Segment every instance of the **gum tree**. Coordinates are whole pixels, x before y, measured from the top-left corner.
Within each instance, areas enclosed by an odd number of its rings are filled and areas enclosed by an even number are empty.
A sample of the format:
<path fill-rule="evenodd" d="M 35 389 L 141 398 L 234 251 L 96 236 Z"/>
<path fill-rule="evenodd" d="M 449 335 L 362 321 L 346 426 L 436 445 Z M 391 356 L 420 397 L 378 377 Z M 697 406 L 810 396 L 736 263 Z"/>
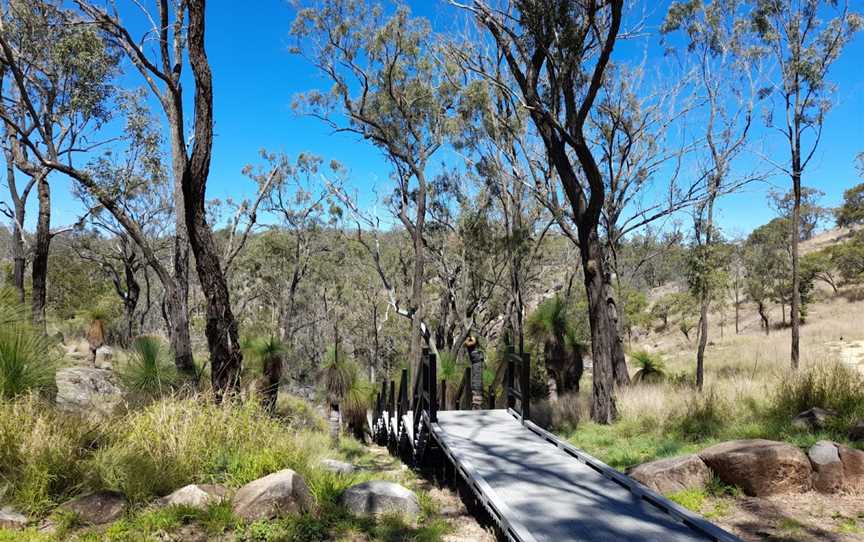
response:
<path fill-rule="evenodd" d="M 766 112 L 766 124 L 779 132 L 788 150 L 788 161 L 772 163 L 791 179 L 793 200 L 790 224 L 791 232 L 792 283 L 791 300 L 791 368 L 798 369 L 800 357 L 801 281 L 799 250 L 799 238 L 802 195 L 802 178 L 819 145 L 825 117 L 831 107 L 835 88 L 828 78 L 828 71 L 864 23 L 860 14 L 850 10 L 848 1 L 826 0 L 757 0 L 751 14 L 751 28 L 777 66 L 768 90 L 774 103 Z"/>
<path fill-rule="evenodd" d="M 429 45 L 432 35 L 425 19 L 412 18 L 407 7 L 400 4 L 390 14 L 380 5 L 358 0 L 326 0 L 319 2 L 295 2 L 298 11 L 291 32 L 296 41 L 294 52 L 301 55 L 333 84 L 328 92 L 312 91 L 300 96 L 296 104 L 301 111 L 321 120 L 335 131 L 356 135 L 378 147 L 393 167 L 394 190 L 388 199 L 392 213 L 411 238 L 412 258 L 407 295 L 401 295 L 380 264 L 381 257 L 377 241 L 365 241 L 358 225 L 358 237 L 371 256 L 395 312 L 411 321 L 411 359 L 415 367 L 419 361 L 423 339 L 429 340 L 424 289 L 428 257 L 424 237 L 426 231 L 431 179 L 428 170 L 431 159 L 444 144 L 457 90 L 443 72 Z"/>
<path fill-rule="evenodd" d="M 603 87 L 604 73 L 609 63 L 621 24 L 623 0 L 576 2 L 561 0 L 528 1 L 518 0 L 504 3 L 503 10 L 479 0 L 463 7 L 472 11 L 478 24 L 487 31 L 497 45 L 516 84 L 513 92 L 522 107 L 526 109 L 543 143 L 547 159 L 553 166 L 570 207 L 575 224 L 588 303 L 594 370 L 591 418 L 600 423 L 611 423 L 617 415 L 613 391 L 615 367 L 625 364 L 622 343 L 618 328 L 618 311 L 611 287 L 611 279 L 598 229 L 606 194 L 604 180 L 585 130 L 589 116 Z"/>

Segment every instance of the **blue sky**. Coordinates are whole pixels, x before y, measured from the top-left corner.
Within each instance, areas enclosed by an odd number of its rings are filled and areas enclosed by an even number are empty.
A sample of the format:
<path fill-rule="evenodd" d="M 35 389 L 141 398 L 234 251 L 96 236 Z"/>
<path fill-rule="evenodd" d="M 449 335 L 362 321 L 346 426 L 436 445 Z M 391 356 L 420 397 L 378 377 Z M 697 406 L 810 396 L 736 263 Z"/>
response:
<path fill-rule="evenodd" d="M 389 169 L 377 148 L 350 135 L 333 135 L 320 121 L 296 116 L 289 105 L 297 92 L 329 86 L 303 59 L 288 53 L 290 27 L 294 12 L 284 0 L 258 0 L 242 3 L 225 0 L 211 0 L 208 5 L 208 54 L 213 72 L 215 92 L 215 139 L 208 198 L 218 198 L 250 196 L 255 187 L 240 173 L 245 164 L 261 162 L 257 154 L 261 148 L 286 153 L 292 157 L 303 151 L 340 161 L 351 170 L 351 183 L 361 192 L 370 192 L 373 186 L 387 188 Z M 836 64 L 829 77 L 838 84 L 837 104 L 827 118 L 824 136 L 814 161 L 806 173 L 804 183 L 825 191 L 824 205 L 836 205 L 841 199 L 843 190 L 861 181 L 855 171 L 854 158 L 864 147 L 864 36 L 859 36 Z M 767 185 L 754 185 L 742 193 L 724 198 L 720 206 L 720 224 L 728 234 L 745 233 L 774 216 L 766 202 Z M 79 209 L 69 195 L 67 180 L 58 178 L 54 182 L 55 227 L 74 221 Z M 451 23 L 455 12 L 444 0 L 416 0 L 411 3 L 414 13 L 428 17 L 438 29 Z M 613 58 L 620 62 L 635 54 L 640 54 L 645 44 L 633 43 L 618 47 Z M 648 18 L 648 30 L 654 30 L 665 8 L 659 7 Z M 772 142 L 768 147 L 773 156 L 784 157 L 784 148 Z M 769 181 L 786 190 L 789 180 L 779 176 Z M 191 95 L 191 85 L 187 85 L 186 92 Z"/>

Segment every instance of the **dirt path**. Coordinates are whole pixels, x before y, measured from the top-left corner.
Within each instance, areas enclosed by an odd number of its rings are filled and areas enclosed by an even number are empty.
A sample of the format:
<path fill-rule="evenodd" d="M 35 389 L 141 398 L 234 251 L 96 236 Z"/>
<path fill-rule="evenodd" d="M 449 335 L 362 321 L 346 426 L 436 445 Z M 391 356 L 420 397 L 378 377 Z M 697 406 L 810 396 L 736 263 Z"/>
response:
<path fill-rule="evenodd" d="M 438 507 L 440 516 L 451 526 L 452 532 L 443 538 L 443 542 L 496 542 L 493 532 L 485 528 L 471 515 L 458 495 L 452 488 L 440 488 L 426 479 L 418 478 L 415 485 L 420 489 L 426 491 Z M 368 451 L 372 461 L 363 467 L 371 470 L 398 475 L 408 468 L 389 454 L 386 448 L 370 444 Z"/>

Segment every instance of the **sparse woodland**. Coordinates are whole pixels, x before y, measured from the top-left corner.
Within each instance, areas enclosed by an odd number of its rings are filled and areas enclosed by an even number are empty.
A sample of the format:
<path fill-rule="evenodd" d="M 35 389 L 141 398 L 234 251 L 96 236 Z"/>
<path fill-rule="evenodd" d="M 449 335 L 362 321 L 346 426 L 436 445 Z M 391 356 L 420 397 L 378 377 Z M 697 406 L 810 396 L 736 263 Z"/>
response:
<path fill-rule="evenodd" d="M 3 0 L 0 4 L 0 131 L 5 168 L 0 197 L 0 506 L 26 518 L 20 526 L 0 520 L 0 540 L 181 540 L 481 540 L 463 525 L 440 516 L 440 495 L 366 448 L 366 418 L 379 382 L 416 369 L 424 348 L 437 355 L 439 375 L 456 389 L 469 362 L 464 341 L 475 336 L 485 353 L 484 402 L 502 408 L 503 355 L 508 346 L 530 354 L 534 419 L 619 470 L 734 439 L 765 438 L 806 448 L 821 440 L 863 448 L 864 393 L 864 153 L 848 157 L 823 144 L 823 131 L 841 94 L 832 70 L 864 26 L 862 6 L 850 0 L 674 1 L 655 15 L 622 0 L 472 0 L 439 2 L 454 24 L 435 25 L 403 3 L 366 0 L 293 0 L 285 7 L 287 58 L 301 61 L 317 84 L 286 100 L 298 116 L 314 119 L 344 145 L 362 146 L 386 163 L 371 204 L 368 185 L 335 156 L 265 150 L 249 158 L 225 199 L 208 194 L 221 80 L 207 58 L 207 18 L 222 4 L 203 1 Z M 232 492 L 263 476 L 289 468 L 305 477 L 315 505 L 289 517 L 249 519 L 225 502 L 200 509 L 146 507 L 186 484 L 222 484 Z M 408 485 L 419 494 L 419 520 L 357 519 L 339 504 L 343 491 L 383 470 L 383 478 Z M 835 510 L 807 523 L 800 508 L 786 511 L 800 529 L 775 516 L 772 534 L 798 540 L 864 540 L 859 492 L 824 505 Z M 674 494 L 677 501 L 750 539 L 738 489 L 715 479 L 707 489 Z M 59 505 L 90 491 L 121 493 L 130 508 L 107 528 L 91 528 Z M 743 232 L 724 218 L 724 204 L 742 193 L 764 197 L 757 228 Z M 83 408 L 67 376 L 93 370 L 107 378 L 97 405 Z M 828 179 L 812 173 L 821 161 L 847 161 L 858 178 Z M 347 478 L 320 467 L 324 457 L 353 461 L 365 469 Z M 817 427 L 795 424 L 795 416 L 814 407 L 830 413 Z M 843 200 L 825 202 L 831 190 Z"/>

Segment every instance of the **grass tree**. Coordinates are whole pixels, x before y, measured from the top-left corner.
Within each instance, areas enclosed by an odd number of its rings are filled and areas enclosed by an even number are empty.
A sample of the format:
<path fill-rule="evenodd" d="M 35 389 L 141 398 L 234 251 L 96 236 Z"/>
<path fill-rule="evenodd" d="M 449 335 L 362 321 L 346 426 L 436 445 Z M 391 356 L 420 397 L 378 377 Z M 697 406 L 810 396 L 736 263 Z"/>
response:
<path fill-rule="evenodd" d="M 583 361 L 581 355 L 581 345 L 577 343 L 565 300 L 558 295 L 542 302 L 528 318 L 526 329 L 527 333 L 538 345 L 542 345 L 546 371 L 549 377 L 548 383 L 550 400 L 557 401 L 559 395 L 578 390 L 583 370 Z"/>
<path fill-rule="evenodd" d="M 120 375 L 127 388 L 145 398 L 155 398 L 160 397 L 173 390 L 178 382 L 178 377 L 176 368 L 172 363 L 169 351 L 159 337 L 151 336 L 139 336 L 132 341 L 132 346 L 125 364 L 121 366 Z"/>
<path fill-rule="evenodd" d="M 278 395 L 285 355 L 289 352 L 287 345 L 274 335 L 252 339 L 246 350 L 249 356 L 260 364 L 260 369 L 263 376 L 263 382 L 259 390 L 261 394 L 262 405 L 269 412 L 274 412 Z"/>
<path fill-rule="evenodd" d="M 337 344 L 329 353 L 322 368 L 321 382 L 324 394 L 330 410 L 330 431 L 331 439 L 336 445 L 339 441 L 341 430 L 343 402 L 348 398 L 358 379 L 358 369 Z"/>
<path fill-rule="evenodd" d="M 14 292 L 10 290 L 0 290 L 0 399 L 8 399 L 32 391 L 45 391 L 53 385 L 56 360 L 53 344 L 28 322 L 26 308 L 19 303 Z"/>

